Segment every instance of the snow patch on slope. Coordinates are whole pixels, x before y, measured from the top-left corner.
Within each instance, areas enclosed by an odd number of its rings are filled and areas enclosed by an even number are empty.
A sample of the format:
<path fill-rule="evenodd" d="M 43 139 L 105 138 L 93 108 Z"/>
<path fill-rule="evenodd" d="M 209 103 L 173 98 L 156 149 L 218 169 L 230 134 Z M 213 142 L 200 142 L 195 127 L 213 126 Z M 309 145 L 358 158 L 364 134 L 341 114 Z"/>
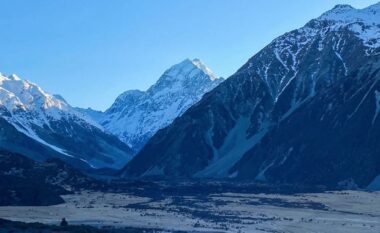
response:
<path fill-rule="evenodd" d="M 211 143 L 214 153 L 214 158 L 212 162 L 203 170 L 194 175 L 196 177 L 227 177 L 229 171 L 243 156 L 246 152 L 259 142 L 264 137 L 268 130 L 270 124 L 267 122 L 262 123 L 261 128 L 256 134 L 248 138 L 247 137 L 247 131 L 251 124 L 249 118 L 240 118 L 237 122 L 234 127 L 225 138 L 223 145 L 220 149 L 216 149 Z M 213 138 L 210 134 L 205 136 L 209 138 Z M 232 174 L 231 178 L 235 177 Z"/>
<path fill-rule="evenodd" d="M 374 116 L 372 122 L 372 124 L 374 124 L 377 117 L 380 111 L 380 92 L 376 90 L 375 91 L 375 99 L 376 107 Z"/>
<path fill-rule="evenodd" d="M 370 190 L 374 190 L 379 191 L 380 189 L 380 173 L 379 175 L 375 177 L 373 181 L 369 184 L 367 188 Z"/>
<path fill-rule="evenodd" d="M 69 154 L 64 150 L 56 146 L 52 145 L 48 143 L 42 139 L 27 125 L 23 125 L 21 126 L 18 124 L 16 124 L 21 122 L 14 123 L 16 122 L 13 121 L 9 121 L 18 131 L 24 134 L 30 138 L 60 153 L 61 154 L 68 156 L 69 157 L 75 157 Z"/>

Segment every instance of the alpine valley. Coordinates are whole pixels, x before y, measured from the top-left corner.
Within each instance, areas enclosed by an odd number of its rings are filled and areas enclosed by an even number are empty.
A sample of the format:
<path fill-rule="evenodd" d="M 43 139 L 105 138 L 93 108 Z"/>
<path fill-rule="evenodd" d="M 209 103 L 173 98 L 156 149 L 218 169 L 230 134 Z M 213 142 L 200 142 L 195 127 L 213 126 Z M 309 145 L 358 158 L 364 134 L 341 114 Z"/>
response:
<path fill-rule="evenodd" d="M 0 75 L 0 233 L 52 232 L 97 232 L 101 233 L 154 232 L 298 233 L 311 232 L 376 233 L 380 231 L 380 2 L 362 9 L 356 9 L 349 5 L 338 5 L 297 29 L 278 37 L 253 56 L 225 81 L 198 59 L 186 59 L 166 70 L 148 90 L 129 90 L 119 95 L 107 110 L 100 111 L 71 106 L 62 96 L 49 94 L 36 84 L 13 75 Z"/>

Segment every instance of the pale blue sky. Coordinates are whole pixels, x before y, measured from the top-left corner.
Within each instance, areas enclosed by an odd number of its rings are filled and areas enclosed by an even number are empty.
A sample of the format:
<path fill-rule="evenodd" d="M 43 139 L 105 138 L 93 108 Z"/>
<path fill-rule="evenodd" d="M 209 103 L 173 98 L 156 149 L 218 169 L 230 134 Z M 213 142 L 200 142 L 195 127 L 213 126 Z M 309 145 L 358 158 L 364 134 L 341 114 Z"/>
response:
<path fill-rule="evenodd" d="M 144 90 L 157 80 L 164 70 L 186 58 L 199 58 L 220 76 L 227 77 L 232 74 L 253 55 L 276 37 L 286 32 L 299 27 L 337 4 L 350 4 L 359 9 L 377 2 L 377 0 L 159 0 L 0 0 L 0 27 L 2 31 L 0 38 L 0 72 L 7 74 L 15 73 L 38 84 L 50 93 L 62 94 L 73 106 L 88 107 L 105 110 L 119 94 L 128 89 L 140 89 Z"/>

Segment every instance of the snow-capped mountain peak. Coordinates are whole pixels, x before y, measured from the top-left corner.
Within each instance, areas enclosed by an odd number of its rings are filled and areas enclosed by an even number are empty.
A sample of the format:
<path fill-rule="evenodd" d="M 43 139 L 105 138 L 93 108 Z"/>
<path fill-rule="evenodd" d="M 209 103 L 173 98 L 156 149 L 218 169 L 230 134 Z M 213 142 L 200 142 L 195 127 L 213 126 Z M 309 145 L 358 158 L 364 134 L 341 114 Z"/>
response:
<path fill-rule="evenodd" d="M 7 110 L 12 112 L 16 107 L 20 107 L 25 110 L 34 110 L 36 111 L 40 109 L 48 110 L 49 109 L 65 110 L 69 110 L 67 103 L 58 99 L 42 90 L 39 86 L 28 81 L 20 79 L 17 75 L 14 74 L 7 77 L 2 75 L 0 78 L 0 87 L 2 92 L 9 94 L 3 96 L 0 100 L 1 103 L 8 102 L 8 104 L 4 105 L 7 109 Z M 57 114 L 51 114 L 52 117 L 57 117 Z M 53 113 L 53 111 L 49 111 L 46 113 Z M 12 95 L 12 98 L 7 98 Z"/>
<path fill-rule="evenodd" d="M 39 86 L 27 80 L 23 80 L 14 74 L 9 76 L 0 75 L 0 107 L 2 107 L 3 111 L 7 111 L 11 114 L 8 118 L 8 121 L 24 129 L 29 129 L 26 131 L 33 132 L 30 128 L 32 124 L 39 126 L 39 127 L 50 126 L 51 121 L 56 121 L 65 118 L 75 117 L 78 121 L 82 121 L 97 127 L 97 124 L 86 120 L 76 111 L 61 97 L 59 98 L 46 92 Z"/>
<path fill-rule="evenodd" d="M 305 57 L 303 56 L 312 48 L 316 48 L 315 53 L 322 53 L 327 48 L 332 48 L 335 56 L 343 65 L 344 75 L 348 75 L 353 68 L 346 61 L 350 54 L 342 49 L 347 47 L 346 43 L 354 44 L 353 40 L 361 43 L 354 43 L 358 46 L 357 53 L 362 53 L 366 56 L 374 56 L 380 53 L 380 3 L 362 9 L 356 9 L 348 5 L 338 5 L 331 10 L 323 14 L 319 17 L 310 21 L 303 27 L 287 33 L 275 39 L 272 43 L 268 45 L 267 51 L 274 54 L 274 60 L 265 60 L 268 54 L 260 53 L 254 56 L 240 71 L 243 72 L 249 70 L 258 74 L 267 84 L 271 91 L 273 97 L 276 101 L 288 86 L 299 74 L 299 65 Z M 310 86 L 307 95 L 312 96 L 315 92 L 315 74 L 302 75 L 305 79 L 310 78 L 311 80 L 306 82 Z M 284 73 L 271 77 L 272 72 L 270 71 L 279 64 Z M 335 80 L 331 80 L 329 76 L 322 79 L 330 83 Z M 359 48 L 364 46 L 364 49 Z"/>
<path fill-rule="evenodd" d="M 373 25 L 379 24 L 380 14 L 380 3 L 378 3 L 362 9 L 356 9 L 349 5 L 339 5 L 335 6 L 332 10 L 328 11 L 321 15 L 318 19 L 321 20 L 326 20 L 340 22 L 344 23 L 348 23 L 363 22 L 367 24 L 375 24 Z"/>
<path fill-rule="evenodd" d="M 130 159 L 129 148 L 114 137 L 104 132 L 102 128 L 98 123 L 79 112 L 68 104 L 61 96 L 49 94 L 36 84 L 20 78 L 16 75 L 5 76 L 0 74 L 0 149 L 4 148 L 15 151 L 20 150 L 28 150 L 28 147 L 24 148 L 25 144 L 15 146 L 18 142 L 12 140 L 16 133 L 20 137 L 26 137 L 34 142 L 36 147 L 44 147 L 54 151 L 45 156 L 48 157 L 57 154 L 63 155 L 64 159 L 72 159 L 76 158 L 92 167 L 115 166 L 121 166 L 126 160 Z M 84 141 L 91 142 L 93 148 L 87 148 L 88 151 L 81 150 L 78 146 L 83 142 L 77 139 L 80 138 Z M 126 151 L 116 150 L 114 152 L 100 151 L 110 147 L 111 143 L 116 147 L 122 148 Z M 36 152 L 29 152 L 33 154 Z"/>
<path fill-rule="evenodd" d="M 21 79 L 15 74 L 13 74 L 9 76 L 9 79 L 16 81 L 20 81 Z"/>
<path fill-rule="evenodd" d="M 111 114 L 116 111 L 117 112 L 121 110 L 119 109 L 124 109 L 125 107 L 130 105 L 137 101 L 138 101 L 139 98 L 144 95 L 145 92 L 138 90 L 129 90 L 124 92 L 117 97 L 115 101 L 109 109 L 107 109 L 106 114 Z"/>
<path fill-rule="evenodd" d="M 362 9 L 356 9 L 348 5 L 339 5 L 327 12 L 321 15 L 317 20 L 320 21 L 325 21 L 329 22 L 328 27 L 330 30 L 337 31 L 342 30 L 342 28 L 346 28 L 351 31 L 359 38 L 362 40 L 364 45 L 369 48 L 366 52 L 369 55 L 378 53 L 377 49 L 380 47 L 380 2 L 378 3 Z"/>
<path fill-rule="evenodd" d="M 181 62 L 167 69 L 154 85 L 153 85 L 146 91 L 133 90 L 127 91 L 118 96 L 113 105 L 104 113 L 104 117 L 96 120 L 108 131 L 116 135 L 129 145 L 133 147 L 137 150 L 141 148 L 150 137 L 160 129 L 168 125 L 177 117 L 184 113 L 187 109 L 200 100 L 203 95 L 211 90 L 224 80 L 218 77 L 204 64 L 198 59 L 191 60 L 186 59 Z"/>
<path fill-rule="evenodd" d="M 213 81 L 219 78 L 217 75 L 215 75 L 213 71 L 203 63 L 202 63 L 200 59 L 195 58 L 195 59 L 192 60 L 192 62 L 197 68 L 201 70 L 209 76 L 212 81 L 213 79 Z"/>
<path fill-rule="evenodd" d="M 343 12 L 355 9 L 355 8 L 348 4 L 337 4 L 333 9 L 328 12 Z"/>
<path fill-rule="evenodd" d="M 213 71 L 204 64 L 198 59 L 192 59 L 194 60 L 186 59 L 185 60 L 175 65 L 174 65 L 167 70 L 165 72 L 161 77 L 159 81 L 161 80 L 164 81 L 182 81 L 196 77 L 201 73 L 203 78 L 212 80 L 213 81 L 218 79 L 217 75 L 214 74 Z"/>

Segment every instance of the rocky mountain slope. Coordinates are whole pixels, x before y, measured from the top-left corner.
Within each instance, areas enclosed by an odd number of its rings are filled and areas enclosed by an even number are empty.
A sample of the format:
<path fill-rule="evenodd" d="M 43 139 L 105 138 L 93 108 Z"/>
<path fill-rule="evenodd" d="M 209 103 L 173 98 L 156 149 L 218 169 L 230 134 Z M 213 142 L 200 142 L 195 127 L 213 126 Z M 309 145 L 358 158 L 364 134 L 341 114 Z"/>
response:
<path fill-rule="evenodd" d="M 380 123 L 377 119 L 378 105 L 378 91 L 377 86 L 380 52 L 380 2 L 365 9 L 355 9 L 347 5 L 338 5 L 318 18 L 310 21 L 303 27 L 285 34 L 276 39 L 254 56 L 231 77 L 208 94 L 199 102 L 169 126 L 159 131 L 123 170 L 123 176 L 128 177 L 156 176 L 177 177 L 225 177 L 275 182 L 304 183 L 331 185 L 356 185 L 365 188 L 380 172 L 380 159 L 377 146 L 379 143 L 376 131 Z"/>
<path fill-rule="evenodd" d="M 132 152 L 130 148 L 116 137 L 105 132 L 100 125 L 80 113 L 73 108 L 61 97 L 48 94 L 37 85 L 25 80 L 22 80 L 15 75 L 8 76 L 0 75 L 0 148 L 3 149 L 24 154 L 38 161 L 43 161 L 50 158 L 59 158 L 79 168 L 87 169 L 108 167 L 113 168 L 118 168 L 122 166 L 131 158 Z"/>

